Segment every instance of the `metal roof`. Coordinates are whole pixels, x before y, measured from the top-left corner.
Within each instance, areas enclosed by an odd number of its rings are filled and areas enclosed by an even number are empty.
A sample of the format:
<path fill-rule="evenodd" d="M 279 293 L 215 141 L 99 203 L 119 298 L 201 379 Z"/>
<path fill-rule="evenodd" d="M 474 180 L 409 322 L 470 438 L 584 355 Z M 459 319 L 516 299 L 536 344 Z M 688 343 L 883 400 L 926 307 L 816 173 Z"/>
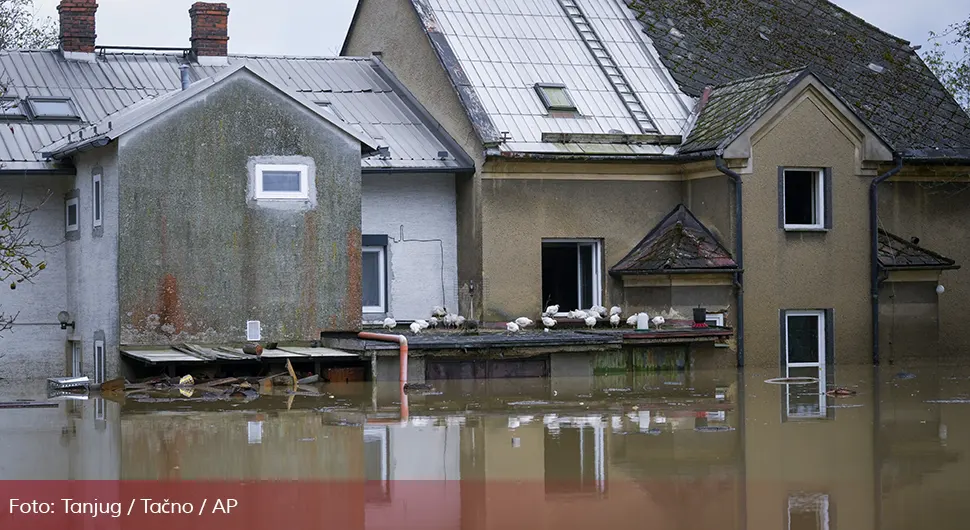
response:
<path fill-rule="evenodd" d="M 542 142 L 543 133 L 639 134 L 645 131 L 668 136 L 684 135 L 694 101 L 680 90 L 645 37 L 631 10 L 617 0 L 411 0 L 482 141 L 505 152 L 626 155 L 673 154 L 677 147 L 642 144 Z M 563 117 L 549 112 L 534 88 L 537 83 L 564 84 L 578 109 L 579 117 Z M 655 130 L 646 130 L 636 114 L 643 108 Z M 626 86 L 636 94 L 637 102 L 625 97 Z"/>
<path fill-rule="evenodd" d="M 312 105 L 329 102 L 332 112 L 354 129 L 390 148 L 388 156 L 374 156 L 362 159 L 363 170 L 427 170 L 469 169 L 474 167 L 470 159 L 380 62 L 371 58 L 313 58 L 230 55 L 227 66 L 206 66 L 190 63 L 190 80 L 197 81 L 214 77 L 234 66 L 247 65 L 273 83 L 283 87 Z M 0 129 L 0 158 L 5 170 L 50 169 L 56 165 L 42 156 L 46 148 L 81 128 L 101 122 L 148 98 L 181 91 L 180 65 L 186 62 L 180 53 L 99 53 L 95 62 L 65 60 L 58 50 L 0 52 L 0 74 L 6 85 L 5 97 L 58 96 L 71 98 L 80 113 L 80 122 L 6 121 Z M 440 159 L 439 154 L 446 151 L 448 156 Z"/>

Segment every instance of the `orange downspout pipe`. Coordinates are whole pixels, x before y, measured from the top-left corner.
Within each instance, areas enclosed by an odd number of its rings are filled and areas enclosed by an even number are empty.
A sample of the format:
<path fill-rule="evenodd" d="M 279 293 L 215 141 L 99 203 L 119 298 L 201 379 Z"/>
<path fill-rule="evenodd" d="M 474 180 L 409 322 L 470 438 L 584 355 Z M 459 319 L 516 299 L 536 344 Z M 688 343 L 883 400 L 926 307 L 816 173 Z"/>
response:
<path fill-rule="evenodd" d="M 368 420 L 367 423 L 380 425 L 381 424 L 407 423 L 409 419 L 409 412 L 408 397 L 405 391 L 405 387 L 407 383 L 408 353 L 408 345 L 406 337 L 402 335 L 381 334 L 369 332 L 361 332 L 357 334 L 360 339 L 399 343 L 399 353 L 400 364 L 399 382 L 400 390 L 400 420 Z"/>

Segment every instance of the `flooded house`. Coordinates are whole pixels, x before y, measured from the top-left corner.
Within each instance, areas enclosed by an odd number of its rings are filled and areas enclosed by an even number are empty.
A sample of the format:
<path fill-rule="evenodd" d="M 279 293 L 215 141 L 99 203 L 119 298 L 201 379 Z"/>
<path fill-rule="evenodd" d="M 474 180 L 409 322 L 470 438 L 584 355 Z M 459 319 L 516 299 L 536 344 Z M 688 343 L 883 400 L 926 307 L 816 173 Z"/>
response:
<path fill-rule="evenodd" d="M 0 191 L 34 208 L 27 234 L 44 245 L 45 270 L 32 282 L 2 295 L 2 310 L 18 318 L 0 340 L 0 377 L 17 379 L 86 374 L 99 383 L 120 373 L 119 349 L 129 346 L 166 346 L 179 343 L 237 344 L 255 337 L 263 341 L 312 341 L 325 331 L 358 331 L 363 319 L 422 316 L 434 305 L 455 306 L 457 294 L 456 175 L 473 168 L 471 161 L 379 60 L 372 58 L 317 58 L 229 55 L 226 4 L 195 3 L 190 10 L 191 46 L 181 50 L 105 46 L 96 41 L 95 0 L 64 1 L 60 6 L 60 48 L 55 50 L 0 51 L 0 66 L 5 82 L 0 148 Z"/>
<path fill-rule="evenodd" d="M 970 120 L 906 41 L 888 34 L 827 1 L 716 2 L 620 0 L 562 0 L 455 2 L 440 0 L 361 0 L 342 51 L 347 55 L 378 54 L 475 161 L 475 173 L 460 177 L 457 186 L 459 304 L 462 313 L 497 322 L 540 314 L 547 305 L 558 304 L 561 311 L 618 304 L 624 311 L 690 315 L 693 308 L 706 307 L 709 322 L 734 329 L 732 347 L 703 353 L 712 363 L 780 367 L 783 374 L 831 372 L 830 366 L 957 350 L 970 342 L 959 321 L 970 286 L 959 266 L 967 259 L 966 203 L 957 197 L 970 167 Z"/>

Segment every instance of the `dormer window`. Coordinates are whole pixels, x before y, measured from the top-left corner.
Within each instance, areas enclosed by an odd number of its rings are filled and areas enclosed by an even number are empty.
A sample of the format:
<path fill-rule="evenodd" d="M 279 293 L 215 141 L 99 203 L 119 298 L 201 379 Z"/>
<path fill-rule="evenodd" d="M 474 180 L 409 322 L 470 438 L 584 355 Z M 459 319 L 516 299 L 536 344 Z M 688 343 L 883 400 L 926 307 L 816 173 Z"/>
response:
<path fill-rule="evenodd" d="M 69 98 L 48 97 L 29 97 L 26 101 L 30 111 L 31 117 L 36 120 L 76 120 L 80 118 L 72 102 Z"/>
<path fill-rule="evenodd" d="M 5 119 L 26 119 L 27 117 L 22 102 L 19 98 L 5 97 L 0 98 L 0 115 Z"/>
<path fill-rule="evenodd" d="M 540 83 L 536 83 L 535 89 L 547 110 L 551 111 L 568 112 L 576 112 L 577 108 L 569 95 L 565 85 L 560 84 Z"/>

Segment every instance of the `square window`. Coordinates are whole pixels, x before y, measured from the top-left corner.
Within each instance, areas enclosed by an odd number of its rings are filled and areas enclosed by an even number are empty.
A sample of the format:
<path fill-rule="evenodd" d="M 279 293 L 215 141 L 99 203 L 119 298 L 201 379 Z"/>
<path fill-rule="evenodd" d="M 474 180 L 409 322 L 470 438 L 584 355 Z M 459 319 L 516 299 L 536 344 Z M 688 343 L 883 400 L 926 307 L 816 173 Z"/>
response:
<path fill-rule="evenodd" d="M 540 98 L 547 109 L 551 111 L 577 111 L 577 108 L 571 99 L 565 86 L 560 84 L 537 83 L 535 88 Z"/>
<path fill-rule="evenodd" d="M 97 227 L 102 226 L 102 199 L 103 195 L 102 188 L 102 176 L 101 172 L 94 172 L 92 178 L 93 222 L 93 226 Z"/>
<path fill-rule="evenodd" d="M 8 97 L 0 98 L 0 115 L 5 119 L 26 119 L 27 117 L 22 100 L 18 98 Z"/>
<path fill-rule="evenodd" d="M 31 97 L 26 100 L 32 117 L 39 120 L 51 119 L 70 120 L 77 120 L 79 117 L 70 99 L 66 98 Z"/>
<path fill-rule="evenodd" d="M 822 170 L 814 169 L 784 169 L 780 184 L 782 191 L 783 227 L 788 230 L 817 230 L 827 228 L 826 215 L 826 179 Z"/>
<path fill-rule="evenodd" d="M 66 230 L 69 232 L 78 230 L 79 208 L 79 201 L 77 197 L 66 200 Z"/>
<path fill-rule="evenodd" d="M 309 199 L 308 166 L 299 164 L 295 165 L 283 165 L 257 164 L 255 168 L 256 176 L 256 199 L 300 199 L 305 200 Z"/>
<path fill-rule="evenodd" d="M 362 250 L 362 297 L 364 313 L 386 313 L 386 247 L 380 246 L 364 246 Z"/>
<path fill-rule="evenodd" d="M 590 309 L 593 305 L 601 305 L 601 246 L 599 241 L 591 240 L 543 240 L 541 249 L 542 285 L 543 304 L 540 312 L 550 305 L 559 305 L 561 313 L 576 309 Z"/>

